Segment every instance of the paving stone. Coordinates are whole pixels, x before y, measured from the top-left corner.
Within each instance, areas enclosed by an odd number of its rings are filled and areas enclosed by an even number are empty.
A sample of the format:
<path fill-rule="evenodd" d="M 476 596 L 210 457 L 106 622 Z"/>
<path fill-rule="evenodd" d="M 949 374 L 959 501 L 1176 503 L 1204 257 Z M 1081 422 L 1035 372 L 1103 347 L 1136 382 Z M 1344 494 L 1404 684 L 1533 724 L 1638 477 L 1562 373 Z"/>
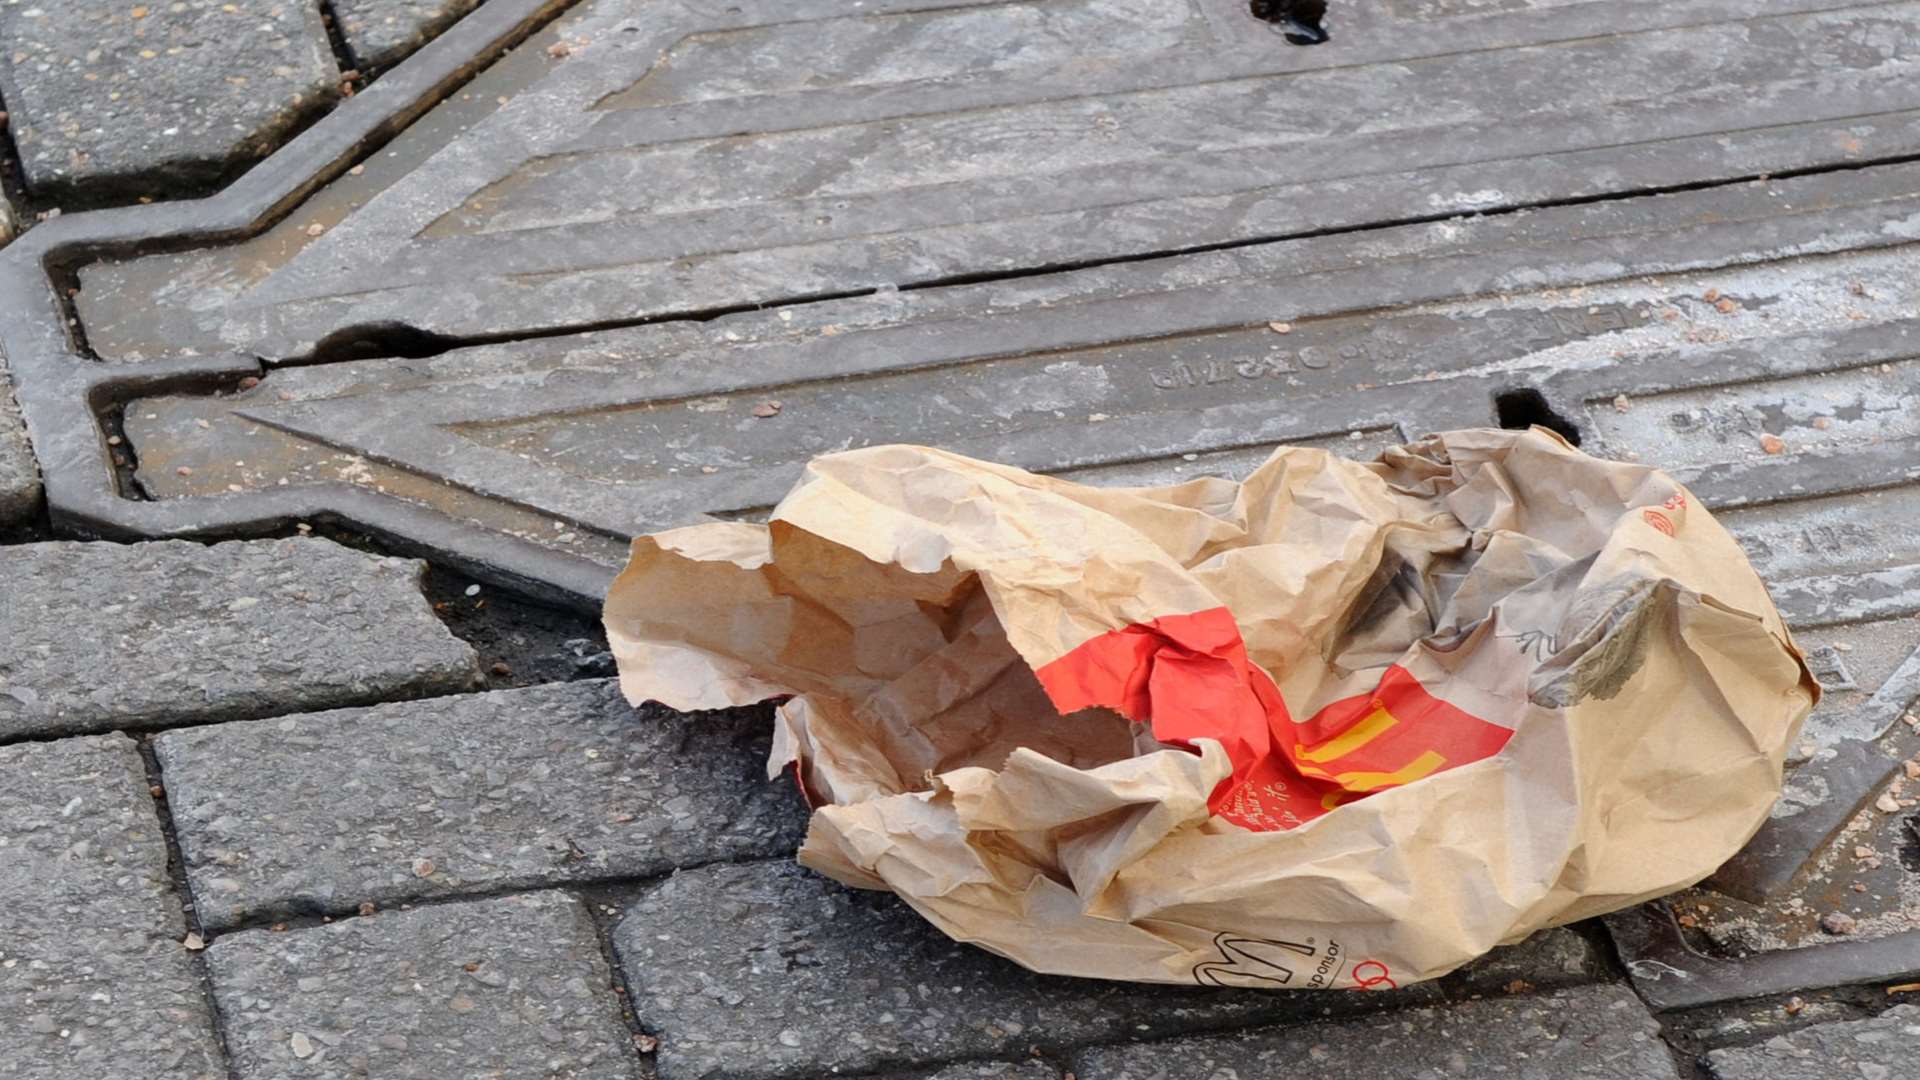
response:
<path fill-rule="evenodd" d="M 0 526 L 16 523 L 35 514 L 41 500 L 40 478 L 12 390 L 4 359 L 0 359 Z"/>
<path fill-rule="evenodd" d="M 338 97 L 338 72 L 315 4 L 296 0 L 159 0 L 137 5 L 118 0 L 9 0 L 0 7 L 0 83 L 27 184 L 36 193 L 61 198 L 175 197 L 174 185 L 208 186 L 242 164 L 262 156 L 299 123 Z"/>
<path fill-rule="evenodd" d="M 0 1075 L 15 1080 L 226 1080 L 202 983 L 182 946 L 185 924 L 167 874 L 167 852 L 135 745 L 122 735 L 0 746 L 0 1034 Z"/>
<path fill-rule="evenodd" d="M 1603 961 L 1591 941 L 1584 935 L 1566 927 L 1553 927 L 1536 932 L 1520 943 L 1498 948 L 1448 977 L 1448 984 L 1457 991 L 1469 994 L 1490 995 L 1559 988 L 1590 982 L 1603 970 Z"/>
<path fill-rule="evenodd" d="M 804 834 L 806 812 L 791 784 L 765 778 L 771 724 L 758 709 L 693 715 L 628 707 L 612 679 L 443 698 L 170 732 L 156 741 L 175 824 L 200 918 L 214 928 L 282 912 L 341 913 L 369 901 L 384 907 L 414 897 L 523 888 L 561 882 L 651 875 L 702 862 L 791 854 Z"/>
<path fill-rule="evenodd" d="M 1714 1080 L 1866 1080 L 1920 1080 L 1920 1007 L 1902 1004 L 1872 1019 L 1816 1024 L 1753 1046 L 1713 1050 L 1707 1055 L 1708 1069 Z"/>
<path fill-rule="evenodd" d="M 589 914 L 578 900 L 564 894 L 535 893 L 481 902 L 439 905 L 281 933 L 246 931 L 218 938 L 207 953 L 236 1079 L 378 1077 L 382 1080 L 442 1080 L 449 1077 L 544 1077 L 568 1080 L 631 1080 L 639 1074 L 634 1051 Z"/>
<path fill-rule="evenodd" d="M 435 36 L 453 22 L 478 6 L 481 0 L 332 0 L 332 10 L 356 68 L 365 73 L 391 66 Z"/>
<path fill-rule="evenodd" d="M 473 651 L 440 624 L 419 588 L 422 562 L 373 556 L 316 538 L 203 544 L 173 541 L 132 544 L 50 542 L 0 547 L 0 738 L 257 717 L 467 688 L 479 677 Z"/>
<path fill-rule="evenodd" d="M 1677 1080 L 1677 1073 L 1651 1016 L 1629 990 L 1619 985 L 1598 985 L 1538 995 L 1476 1001 L 1440 1008 L 1423 1008 L 1346 1021 L 1249 1032 L 1233 1036 L 1090 1049 L 1075 1055 L 1073 1073 L 1082 1080 L 1183 1080 L 1194 1077 L 1286 1077 L 1290 1080 L 1348 1080 L 1357 1075 L 1403 1078 L 1500 1076 L 1523 1080 Z"/>
<path fill-rule="evenodd" d="M 1036 975 L 996 956 L 946 938 L 890 894 L 850 890 L 785 862 L 717 866 L 682 872 L 632 901 L 614 937 L 640 1024 L 660 1037 L 658 1068 L 664 1080 L 768 1077 L 899 1068 L 916 1061 L 1025 1055 L 1032 1047 L 1059 1048 L 1100 1039 L 1162 1036 L 1252 1022 L 1295 1020 L 1439 998 L 1431 985 L 1380 993 L 1236 991 L 1102 982 Z"/>

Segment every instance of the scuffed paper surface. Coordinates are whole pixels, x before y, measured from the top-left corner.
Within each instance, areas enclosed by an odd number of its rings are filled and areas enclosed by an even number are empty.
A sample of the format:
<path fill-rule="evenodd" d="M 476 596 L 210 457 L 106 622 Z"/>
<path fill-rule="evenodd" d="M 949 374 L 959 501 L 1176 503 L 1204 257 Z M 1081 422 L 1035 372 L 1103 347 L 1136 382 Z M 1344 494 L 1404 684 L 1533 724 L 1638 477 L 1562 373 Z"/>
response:
<path fill-rule="evenodd" d="M 800 861 L 852 885 L 893 890 L 943 930 L 1039 970 L 1114 979 L 1288 988 L 1386 987 L 1439 976 L 1506 940 L 1674 891 L 1707 875 L 1752 837 L 1778 794 L 1785 751 L 1819 691 L 1740 548 L 1678 484 L 1652 468 L 1593 459 L 1538 430 L 1448 432 L 1359 465 L 1313 449 L 1282 449 L 1241 484 L 1207 478 L 1160 489 L 1096 489 L 921 447 L 885 446 L 817 458 L 767 525 L 711 524 L 641 538 L 607 601 L 606 619 L 627 697 L 691 711 L 780 698 L 772 773 L 794 764 L 816 809 Z"/>

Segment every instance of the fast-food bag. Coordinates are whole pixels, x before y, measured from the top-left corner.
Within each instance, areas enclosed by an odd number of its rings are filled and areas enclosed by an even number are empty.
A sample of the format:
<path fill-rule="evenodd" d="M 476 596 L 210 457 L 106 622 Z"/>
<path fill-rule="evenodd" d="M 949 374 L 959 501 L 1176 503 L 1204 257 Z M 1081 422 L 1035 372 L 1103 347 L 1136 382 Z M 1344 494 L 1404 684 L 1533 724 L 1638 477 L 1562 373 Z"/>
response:
<path fill-rule="evenodd" d="M 1357 464 L 1314 449 L 1281 448 L 1242 483 L 1206 478 L 1161 488 L 1099 489 L 917 446 L 885 446 L 818 457 L 766 524 L 708 523 L 640 538 L 606 602 L 606 622 L 627 698 L 693 711 L 779 699 L 770 776 L 793 764 L 814 811 L 799 861 L 852 886 L 892 890 L 942 930 L 1040 971 L 1122 980 L 1295 988 L 1383 988 L 1439 976 L 1503 942 L 1670 892 L 1705 877 L 1756 833 L 1780 791 L 1784 754 L 1819 690 L 1743 551 L 1679 484 L 1653 468 L 1587 457 L 1549 431 L 1451 431 Z"/>

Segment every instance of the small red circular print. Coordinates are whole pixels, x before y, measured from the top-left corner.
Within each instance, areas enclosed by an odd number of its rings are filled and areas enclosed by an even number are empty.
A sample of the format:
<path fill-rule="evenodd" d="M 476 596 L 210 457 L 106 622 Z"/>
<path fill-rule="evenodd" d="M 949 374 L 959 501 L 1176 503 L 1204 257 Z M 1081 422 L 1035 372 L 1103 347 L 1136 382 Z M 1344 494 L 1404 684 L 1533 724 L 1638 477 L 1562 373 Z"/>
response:
<path fill-rule="evenodd" d="M 1675 536 L 1675 528 L 1673 522 L 1664 514 L 1657 510 L 1648 509 L 1643 511 L 1643 518 L 1649 525 L 1670 537 Z"/>
<path fill-rule="evenodd" d="M 1359 989 L 1397 989 L 1397 983 L 1391 978 L 1389 968 L 1383 963 L 1376 960 L 1368 960 L 1357 963 L 1351 972 Z"/>

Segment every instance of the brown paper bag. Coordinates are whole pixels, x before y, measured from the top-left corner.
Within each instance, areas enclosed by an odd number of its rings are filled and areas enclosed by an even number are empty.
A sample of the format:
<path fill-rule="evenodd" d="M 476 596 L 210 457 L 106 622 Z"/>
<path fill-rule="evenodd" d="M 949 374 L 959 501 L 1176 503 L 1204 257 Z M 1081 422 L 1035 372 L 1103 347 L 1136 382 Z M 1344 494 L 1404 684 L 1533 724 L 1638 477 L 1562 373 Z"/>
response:
<path fill-rule="evenodd" d="M 1741 549 L 1677 483 L 1655 469 L 1593 459 L 1541 429 L 1443 433 L 1361 465 L 1312 449 L 1282 449 L 1241 484 L 1210 478 L 1154 489 L 1097 489 L 917 446 L 886 446 L 817 458 L 767 524 L 708 524 L 642 537 L 607 599 L 606 622 L 628 698 L 694 711 L 781 698 L 770 776 L 793 764 L 815 810 L 800 862 L 854 886 L 893 890 L 944 931 L 1041 971 L 1125 980 L 1296 988 L 1386 988 L 1441 975 L 1504 941 L 1671 892 L 1709 875 L 1762 825 L 1781 787 L 1783 756 L 1819 690 Z"/>

